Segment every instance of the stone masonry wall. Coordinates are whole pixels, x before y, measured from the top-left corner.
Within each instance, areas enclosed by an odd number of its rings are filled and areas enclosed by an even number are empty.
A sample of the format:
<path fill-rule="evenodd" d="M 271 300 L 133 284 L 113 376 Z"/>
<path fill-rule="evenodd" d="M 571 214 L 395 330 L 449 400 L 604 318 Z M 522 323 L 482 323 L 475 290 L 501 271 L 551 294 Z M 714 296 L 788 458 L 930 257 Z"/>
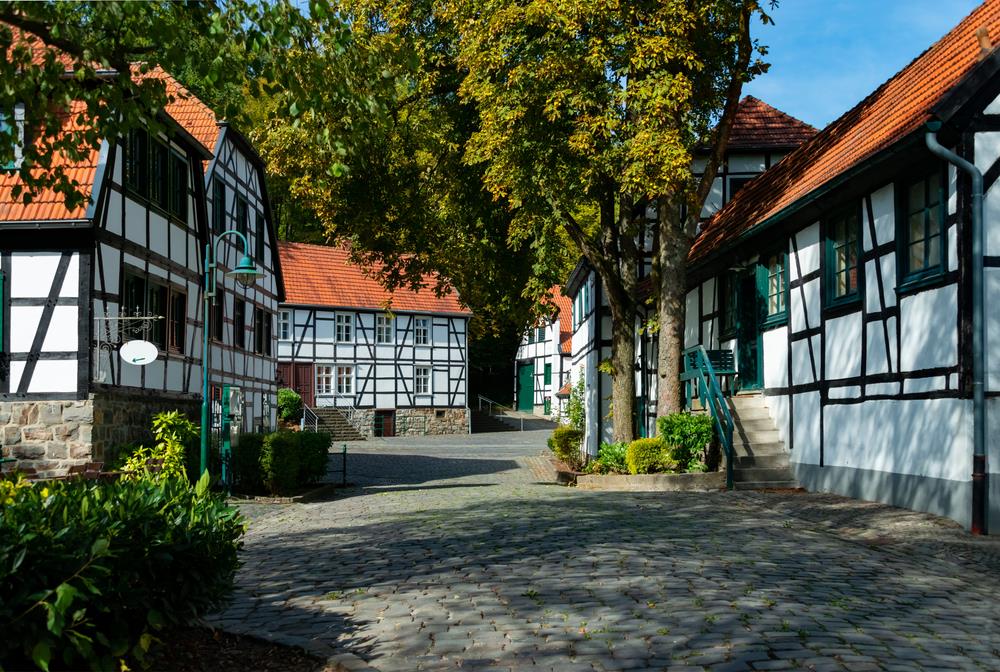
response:
<path fill-rule="evenodd" d="M 453 434 L 469 434 L 469 411 L 465 408 L 406 408 L 396 410 L 396 426 L 398 435 L 412 435 L 425 434 L 430 435 Z"/>
<path fill-rule="evenodd" d="M 65 475 L 71 466 L 107 460 L 118 447 L 149 438 L 151 417 L 159 411 L 180 409 L 197 421 L 200 402 L 196 400 L 108 392 L 90 395 L 87 400 L 0 402 L 0 445 L 3 457 L 17 459 L 15 466 L 35 469 L 40 477 Z"/>

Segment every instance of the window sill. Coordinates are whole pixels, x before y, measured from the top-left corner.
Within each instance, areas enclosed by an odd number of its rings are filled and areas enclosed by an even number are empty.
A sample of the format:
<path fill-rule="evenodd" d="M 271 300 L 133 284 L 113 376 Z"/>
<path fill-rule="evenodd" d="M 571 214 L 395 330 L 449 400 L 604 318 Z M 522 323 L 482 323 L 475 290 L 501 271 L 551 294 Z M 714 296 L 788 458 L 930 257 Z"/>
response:
<path fill-rule="evenodd" d="M 957 272 L 938 272 L 917 277 L 912 277 L 905 279 L 898 284 L 895 289 L 897 295 L 904 295 L 913 294 L 923 290 L 935 288 L 948 284 L 957 280 Z"/>
<path fill-rule="evenodd" d="M 837 317 L 857 312 L 861 310 L 861 303 L 860 296 L 856 296 L 846 300 L 842 299 L 828 304 L 823 307 L 822 313 L 824 317 Z"/>
<path fill-rule="evenodd" d="M 761 330 L 768 330 L 787 325 L 788 321 L 788 313 L 786 311 L 767 318 L 760 325 Z"/>

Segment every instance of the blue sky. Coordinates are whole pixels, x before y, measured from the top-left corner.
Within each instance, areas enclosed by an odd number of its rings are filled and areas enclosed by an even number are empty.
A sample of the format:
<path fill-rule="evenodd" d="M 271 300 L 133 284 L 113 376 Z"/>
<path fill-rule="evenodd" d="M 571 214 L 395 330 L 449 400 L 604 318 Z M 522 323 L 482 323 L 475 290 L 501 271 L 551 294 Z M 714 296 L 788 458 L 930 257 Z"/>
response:
<path fill-rule="evenodd" d="M 766 59 L 771 63 L 770 72 L 744 87 L 744 94 L 752 95 L 808 123 L 821 128 L 844 113 L 937 40 L 980 4 L 980 0 L 783 0 L 771 13 L 775 26 L 755 26 L 755 36 L 771 49 Z"/>

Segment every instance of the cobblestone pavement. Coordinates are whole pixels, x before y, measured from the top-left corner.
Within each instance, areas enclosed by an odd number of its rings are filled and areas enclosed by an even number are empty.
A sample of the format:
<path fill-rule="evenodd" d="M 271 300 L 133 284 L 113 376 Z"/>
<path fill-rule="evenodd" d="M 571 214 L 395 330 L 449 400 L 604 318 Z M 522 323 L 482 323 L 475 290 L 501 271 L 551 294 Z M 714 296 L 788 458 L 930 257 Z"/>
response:
<path fill-rule="evenodd" d="M 216 625 L 295 643 L 310 641 L 314 650 L 350 651 L 380 670 L 932 670 L 955 669 L 1000 670 L 1000 571 L 990 562 L 992 546 L 976 547 L 963 532 L 935 518 L 826 496 L 779 493 L 589 493 L 549 484 L 551 469 L 542 454 L 544 431 L 409 441 L 399 439 L 351 446 L 348 480 L 358 484 L 327 501 L 254 510 L 234 603 L 211 619 Z M 905 545 L 892 541 L 912 537 L 918 531 L 923 542 Z"/>

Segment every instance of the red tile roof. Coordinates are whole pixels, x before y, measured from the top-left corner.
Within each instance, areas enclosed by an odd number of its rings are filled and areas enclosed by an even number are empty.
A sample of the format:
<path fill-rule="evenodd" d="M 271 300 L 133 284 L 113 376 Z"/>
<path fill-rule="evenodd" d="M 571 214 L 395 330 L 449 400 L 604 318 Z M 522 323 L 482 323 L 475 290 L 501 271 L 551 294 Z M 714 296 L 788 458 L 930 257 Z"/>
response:
<path fill-rule="evenodd" d="M 718 213 L 709 221 L 695 242 L 690 255 L 690 261 L 699 261 L 733 241 L 742 233 L 779 213 L 836 177 L 917 130 L 930 118 L 929 110 L 979 62 L 980 48 L 974 31 L 985 26 L 994 44 L 1000 37 L 1000 0 L 987 0 L 940 40 L 857 105 L 797 149 L 775 166 L 749 183 Z"/>
<path fill-rule="evenodd" d="M 219 121 L 213 110 L 180 84 L 175 78 L 157 65 L 144 75 L 146 77 L 162 79 L 165 84 L 167 95 L 170 101 L 165 107 L 166 113 L 186 130 L 213 155 L 219 133 Z"/>
<path fill-rule="evenodd" d="M 570 382 L 566 382 L 557 392 L 555 396 L 567 398 L 571 396 L 572 390 L 572 386 Z"/>
<path fill-rule="evenodd" d="M 302 243 L 280 242 L 278 246 L 280 261 L 283 270 L 287 304 L 339 308 L 365 308 L 378 310 L 390 308 L 394 311 L 470 315 L 470 311 L 461 304 L 457 294 L 453 291 L 441 297 L 437 297 L 432 287 L 437 279 L 427 277 L 428 287 L 419 291 L 400 289 L 393 292 L 387 291 L 372 275 L 378 268 L 367 270 L 351 262 L 349 249 L 343 246 L 336 247 Z"/>
<path fill-rule="evenodd" d="M 817 132 L 816 128 L 779 110 L 752 96 L 747 96 L 740 102 L 726 149 L 733 150 L 755 148 L 792 149 L 813 137 Z"/>
<path fill-rule="evenodd" d="M 23 203 L 22 196 L 14 197 L 12 191 L 15 186 L 24 185 L 19 173 L 15 172 L 0 172 L 0 221 L 37 222 L 59 220 L 75 220 L 87 218 L 87 201 L 71 210 L 66 207 L 63 195 L 51 189 L 45 189 L 34 195 L 30 204 Z M 60 167 L 65 169 L 65 174 L 68 179 L 79 184 L 79 191 L 86 197 L 90 196 L 93 186 L 99 155 L 98 149 L 89 149 L 82 161 L 71 161 L 63 154 L 58 154 L 53 158 L 52 167 Z M 64 118 L 63 128 L 68 132 L 79 129 L 77 122 L 78 116 L 86 113 L 86 106 L 81 103 L 73 103 L 68 114 Z M 38 171 L 48 170 L 39 167 Z"/>
<path fill-rule="evenodd" d="M 572 326 L 572 305 L 571 301 L 564 293 L 564 288 L 560 285 L 556 285 L 550 288 L 551 298 L 547 300 L 547 303 L 554 307 L 554 312 L 550 315 L 553 320 L 560 319 L 560 333 L 559 338 L 561 354 L 571 354 Z"/>

